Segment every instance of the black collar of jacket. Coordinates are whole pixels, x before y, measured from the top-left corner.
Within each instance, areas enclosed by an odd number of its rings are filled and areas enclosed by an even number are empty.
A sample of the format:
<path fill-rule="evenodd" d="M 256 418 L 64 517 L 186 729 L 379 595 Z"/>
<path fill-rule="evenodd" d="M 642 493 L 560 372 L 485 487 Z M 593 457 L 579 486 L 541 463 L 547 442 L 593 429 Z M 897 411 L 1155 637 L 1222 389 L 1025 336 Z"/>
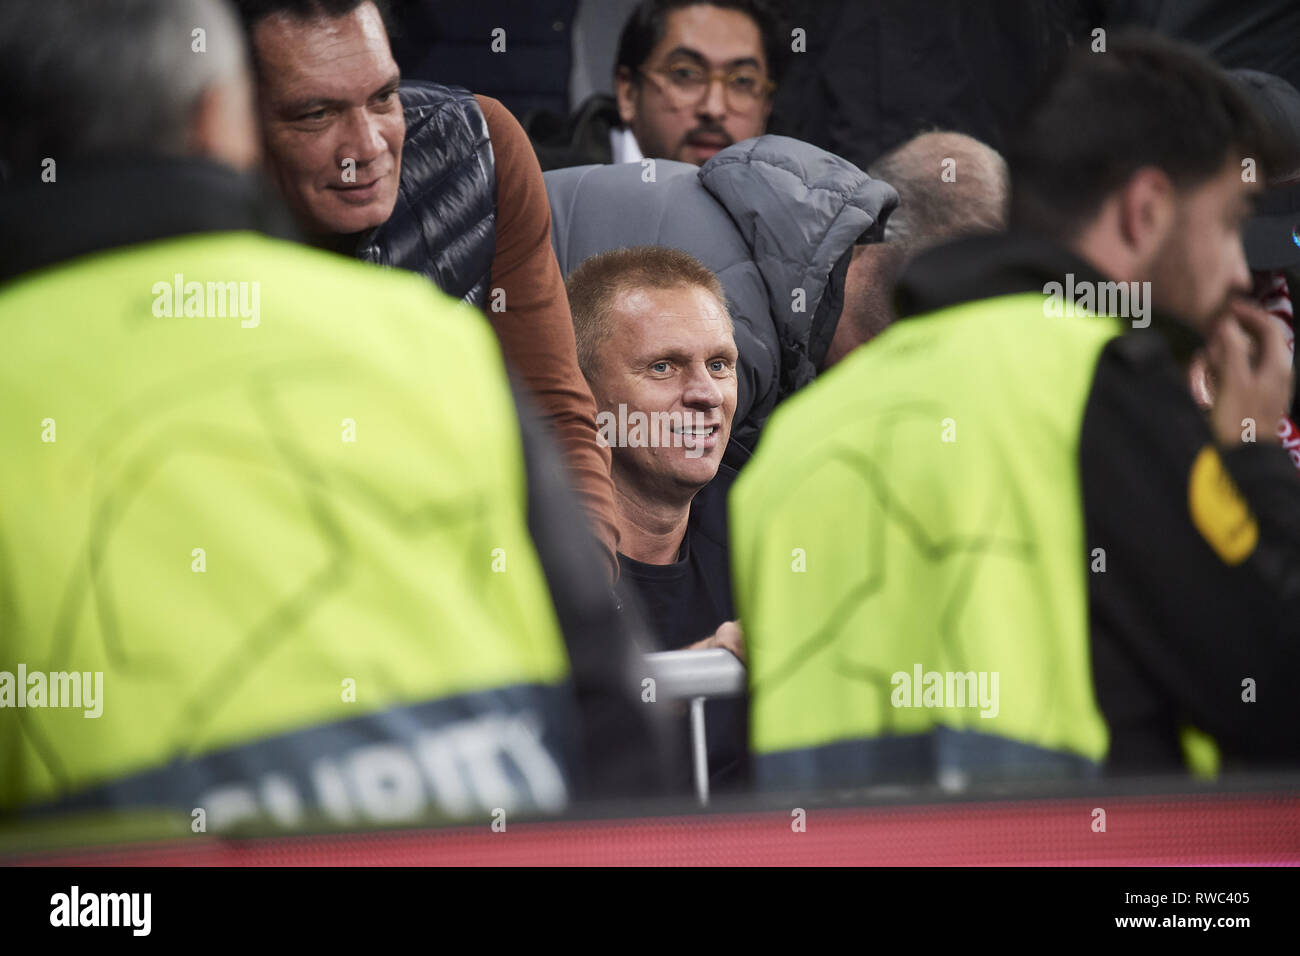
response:
<path fill-rule="evenodd" d="M 905 269 L 895 292 L 895 310 L 899 319 L 919 315 L 971 301 L 1032 291 L 1042 293 L 1047 282 L 1064 282 L 1067 274 L 1073 274 L 1076 287 L 1082 282 L 1111 282 L 1092 265 L 1072 252 L 1046 240 L 1022 234 L 968 237 L 927 250 L 916 257 Z M 1153 332 L 1162 337 L 1176 360 L 1183 362 L 1206 343 L 1203 336 L 1190 326 L 1153 307 L 1149 329 L 1128 328 L 1128 333 Z"/>
<path fill-rule="evenodd" d="M 41 182 L 39 172 L 25 182 L 7 181 L 0 188 L 0 282 L 80 256 L 114 248 L 189 234 L 218 231 L 253 230 L 283 238 L 295 237 L 293 225 L 282 205 L 270 195 L 260 177 L 200 159 L 120 156 L 110 158 L 58 161 L 55 182 Z"/>

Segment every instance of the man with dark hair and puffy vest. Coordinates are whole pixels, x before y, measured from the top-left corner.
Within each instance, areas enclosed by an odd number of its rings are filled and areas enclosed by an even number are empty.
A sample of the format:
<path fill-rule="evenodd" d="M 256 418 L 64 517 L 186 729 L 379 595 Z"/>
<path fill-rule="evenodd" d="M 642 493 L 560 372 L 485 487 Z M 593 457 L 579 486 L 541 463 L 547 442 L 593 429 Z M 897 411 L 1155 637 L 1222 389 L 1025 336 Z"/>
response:
<path fill-rule="evenodd" d="M 498 337 L 508 366 L 529 392 L 556 437 L 593 529 L 603 548 L 610 581 L 616 576 L 617 531 L 614 519 L 609 453 L 596 440 L 594 401 L 577 365 L 573 332 L 562 279 L 549 243 L 550 215 L 539 165 L 522 127 L 497 100 L 429 82 L 401 82 L 383 17 L 382 0 L 236 0 L 250 39 L 256 75 L 259 116 L 268 173 L 312 242 L 357 258 L 426 275 L 446 293 L 483 309 Z"/>
<path fill-rule="evenodd" d="M 173 828 L 227 830 L 247 824 L 348 827 L 557 810 L 588 794 L 643 793 L 661 774 L 631 668 L 631 646 L 588 536 L 567 532 L 581 523 L 538 425 L 520 420 L 497 345 L 483 318 L 413 274 L 383 271 L 270 236 L 276 220 L 249 173 L 258 147 L 239 23 L 222 0 L 49 0 L 0 12 L 0 117 L 6 130 L 0 219 L 17 225 L 0 235 L 0 319 L 8 335 L 0 363 L 0 636 L 0 813 L 160 812 Z M 191 53 L 193 30 L 202 29 L 206 52 Z M 137 68 L 116 69 L 125 50 Z"/>
<path fill-rule="evenodd" d="M 1044 92 L 1008 153 L 1012 187 L 1008 235 L 964 239 L 924 252 L 903 272 L 896 323 L 777 411 L 730 501 L 734 583 L 751 665 L 751 748 L 757 780 L 776 789 L 914 781 L 959 787 L 970 780 L 1198 772 L 1300 764 L 1300 630 L 1300 520 L 1295 472 L 1274 429 L 1291 397 L 1290 357 L 1281 331 L 1253 303 L 1241 232 L 1259 185 L 1241 174 L 1247 158 L 1266 171 L 1277 164 L 1267 127 L 1224 73 L 1194 50 L 1153 36 L 1114 37 L 1104 55 L 1082 51 Z M 1219 389 L 1208 421 L 1188 394 L 1183 364 L 1205 342 Z"/>

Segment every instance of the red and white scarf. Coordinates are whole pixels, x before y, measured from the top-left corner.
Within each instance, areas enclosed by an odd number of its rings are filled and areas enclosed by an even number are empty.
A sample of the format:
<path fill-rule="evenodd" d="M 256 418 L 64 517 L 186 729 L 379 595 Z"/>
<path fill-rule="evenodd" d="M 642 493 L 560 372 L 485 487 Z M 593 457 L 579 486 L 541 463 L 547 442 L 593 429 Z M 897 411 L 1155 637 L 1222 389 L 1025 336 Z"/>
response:
<path fill-rule="evenodd" d="M 1281 271 L 1254 273 L 1254 296 L 1282 330 L 1294 361 L 1295 339 L 1294 309 L 1285 274 Z M 1289 417 L 1283 416 L 1278 425 L 1278 434 L 1295 467 L 1300 470 L 1300 429 Z"/>

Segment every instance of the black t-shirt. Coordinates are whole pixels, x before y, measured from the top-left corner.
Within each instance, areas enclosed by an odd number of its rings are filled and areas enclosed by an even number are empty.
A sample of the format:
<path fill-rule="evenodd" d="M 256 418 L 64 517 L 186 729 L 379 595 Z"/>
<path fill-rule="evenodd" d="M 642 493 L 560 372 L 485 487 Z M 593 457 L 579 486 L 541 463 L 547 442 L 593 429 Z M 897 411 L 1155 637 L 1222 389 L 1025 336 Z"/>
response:
<path fill-rule="evenodd" d="M 619 554 L 621 596 L 634 600 L 655 643 L 653 650 L 664 651 L 680 649 L 713 634 L 721 623 L 734 619 L 726 530 L 726 497 L 737 472 L 721 464 L 715 478 L 698 493 L 692 503 L 687 527 L 677 561 L 668 565 L 647 564 Z"/>
<path fill-rule="evenodd" d="M 734 619 L 727 539 L 727 494 L 738 472 L 723 463 L 714 479 L 695 496 L 677 561 L 667 565 L 646 564 L 619 553 L 621 599 L 636 606 L 657 651 L 678 650 L 714 634 L 720 624 Z M 747 698 L 709 700 L 704 708 L 711 788 L 728 789 L 743 785 L 747 772 Z M 685 793 L 692 788 L 688 708 L 684 702 L 671 705 L 682 711 L 678 716 L 684 761 L 676 769 L 672 788 Z"/>

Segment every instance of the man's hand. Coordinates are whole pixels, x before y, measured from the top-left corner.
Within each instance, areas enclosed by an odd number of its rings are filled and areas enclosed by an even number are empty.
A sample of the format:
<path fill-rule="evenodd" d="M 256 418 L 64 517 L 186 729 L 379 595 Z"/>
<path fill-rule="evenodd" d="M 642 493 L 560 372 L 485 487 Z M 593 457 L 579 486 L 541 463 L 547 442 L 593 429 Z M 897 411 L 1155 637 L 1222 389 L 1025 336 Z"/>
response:
<path fill-rule="evenodd" d="M 1216 390 L 1204 348 L 1194 354 L 1188 366 L 1188 384 L 1194 401 L 1203 412 L 1208 412 L 1214 407 Z"/>
<path fill-rule="evenodd" d="M 733 653 L 743 664 L 746 660 L 743 639 L 743 634 L 738 621 L 730 621 L 722 624 L 714 634 L 685 648 L 694 650 L 720 648 L 725 649 Z"/>
<path fill-rule="evenodd" d="M 1223 446 L 1233 446 L 1242 441 L 1243 420 L 1252 419 L 1255 423 L 1256 440 L 1264 442 L 1278 443 L 1276 424 L 1286 413 L 1291 397 L 1292 363 L 1285 337 L 1266 312 L 1255 305 L 1241 300 L 1233 300 L 1229 315 L 1218 323 L 1209 339 L 1207 354 L 1209 369 L 1218 389 L 1210 419 L 1217 439 Z"/>

